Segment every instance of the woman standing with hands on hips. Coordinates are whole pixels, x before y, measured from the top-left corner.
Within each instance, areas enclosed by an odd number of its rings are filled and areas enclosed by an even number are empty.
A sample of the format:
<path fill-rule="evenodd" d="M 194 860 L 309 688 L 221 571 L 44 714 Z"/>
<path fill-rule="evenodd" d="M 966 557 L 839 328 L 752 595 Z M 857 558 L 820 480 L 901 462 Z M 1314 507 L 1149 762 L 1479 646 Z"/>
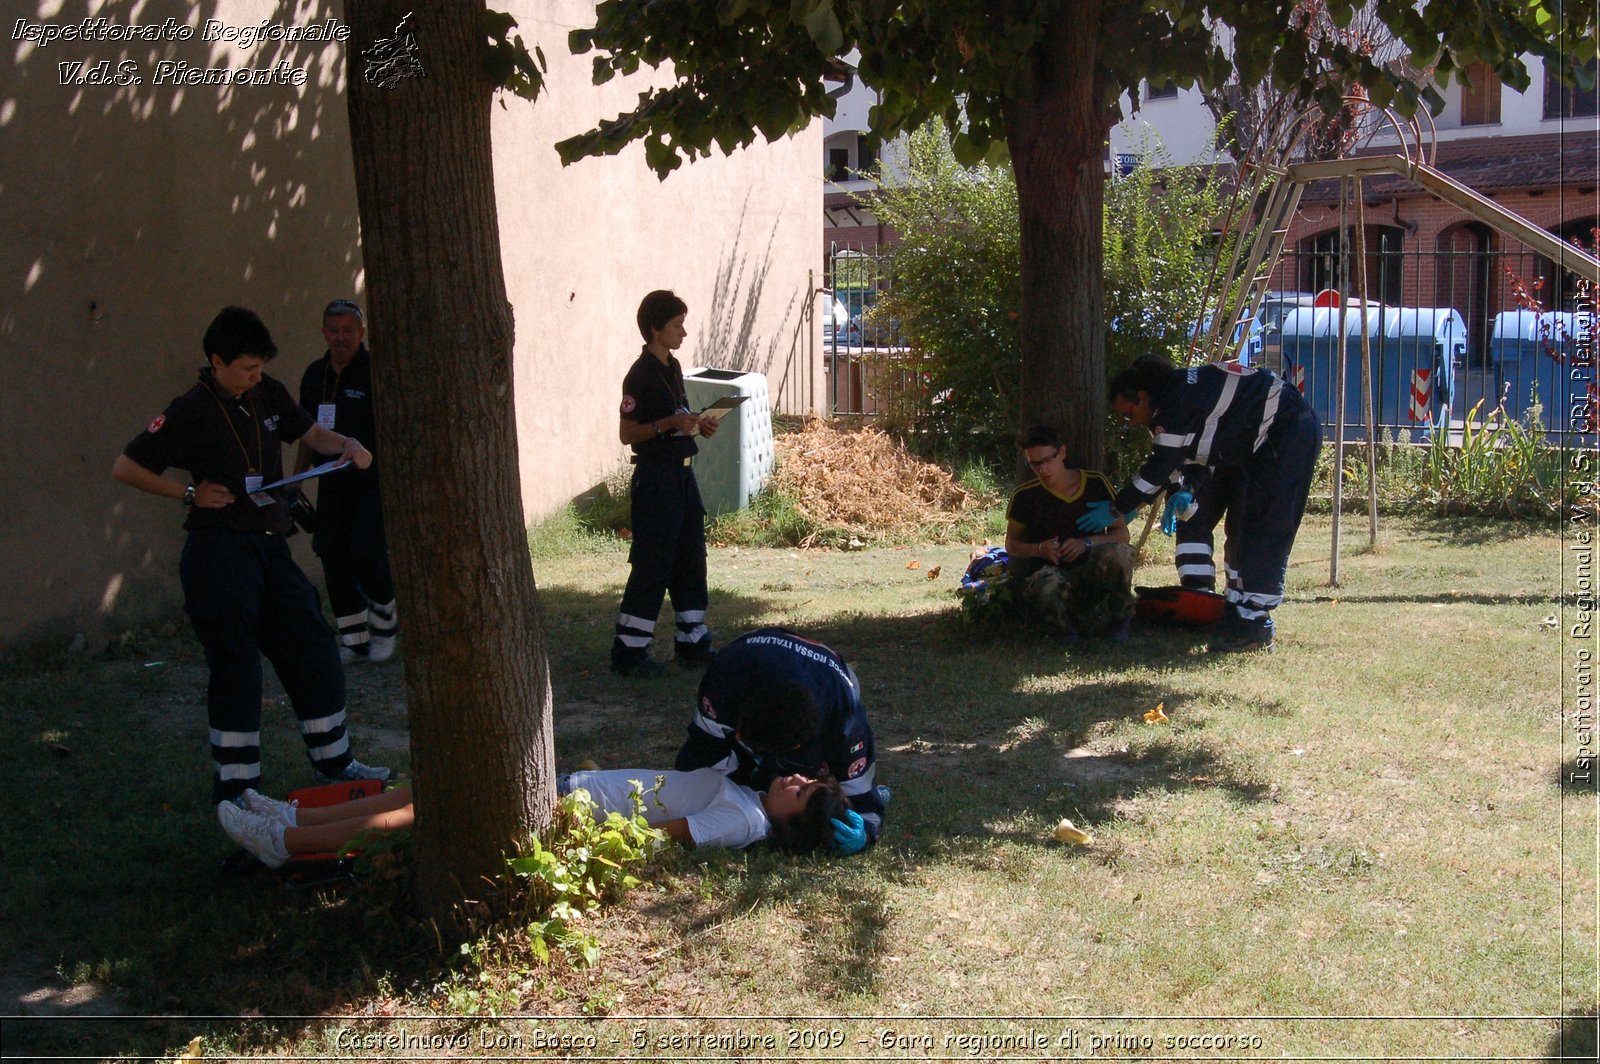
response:
<path fill-rule="evenodd" d="M 624 379 L 618 439 L 632 448 L 635 468 L 630 487 L 632 514 L 631 571 L 617 616 L 612 651 L 612 671 L 622 675 L 648 679 L 665 673 L 665 666 L 648 655 L 664 594 L 670 594 L 676 619 L 675 658 L 684 667 L 704 666 L 714 655 L 704 617 L 708 603 L 704 509 L 692 467 L 696 434 L 710 438 L 718 428 L 716 420 L 693 413 L 687 399 L 681 365 L 673 355 L 685 339 L 686 304 L 671 291 L 657 290 L 644 297 L 635 316 L 645 345 Z"/>

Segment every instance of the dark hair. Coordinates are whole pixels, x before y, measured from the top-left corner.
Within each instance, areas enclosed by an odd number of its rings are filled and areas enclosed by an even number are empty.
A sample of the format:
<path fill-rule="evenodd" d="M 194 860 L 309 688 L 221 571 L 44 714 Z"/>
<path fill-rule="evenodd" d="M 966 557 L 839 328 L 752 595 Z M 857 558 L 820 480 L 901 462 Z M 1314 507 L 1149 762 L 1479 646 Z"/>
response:
<path fill-rule="evenodd" d="M 801 811 L 783 820 L 770 820 L 769 842 L 775 848 L 787 853 L 806 854 L 832 846 L 834 838 L 832 820 L 843 819 L 850 807 L 842 794 L 839 782 L 831 777 L 825 777 L 817 781 L 819 785 L 812 793 Z"/>
<path fill-rule="evenodd" d="M 203 338 L 203 352 L 208 358 L 215 354 L 225 366 L 246 355 L 258 357 L 265 361 L 273 358 L 278 353 L 266 326 L 252 310 L 237 306 L 229 306 L 220 311 L 208 326 Z"/>
<path fill-rule="evenodd" d="M 814 739 L 819 729 L 819 711 L 814 697 L 806 687 L 791 681 L 757 679 L 744 689 L 734 706 L 738 740 L 757 754 L 783 755 Z"/>
<path fill-rule="evenodd" d="M 1109 385 L 1110 398 L 1114 400 L 1119 398 L 1131 401 L 1138 400 L 1138 393 L 1142 391 L 1153 397 L 1161 393 L 1165 388 L 1175 368 L 1167 358 L 1157 355 L 1144 355 L 1136 359 L 1134 363 L 1114 376 Z"/>
<path fill-rule="evenodd" d="M 1039 447 L 1064 447 L 1064 441 L 1060 433 L 1055 427 L 1047 425 L 1034 425 L 1019 433 L 1016 439 L 1016 446 L 1024 450 Z"/>
<path fill-rule="evenodd" d="M 653 340 L 654 331 L 662 329 L 673 319 L 687 312 L 687 306 L 682 299 L 669 290 L 655 290 L 646 295 L 639 306 L 636 317 L 637 323 L 643 338 L 647 343 Z"/>
<path fill-rule="evenodd" d="M 323 312 L 324 319 L 330 316 L 354 316 L 364 327 L 364 315 L 360 306 L 352 300 L 346 299 L 335 299 L 326 306 Z"/>

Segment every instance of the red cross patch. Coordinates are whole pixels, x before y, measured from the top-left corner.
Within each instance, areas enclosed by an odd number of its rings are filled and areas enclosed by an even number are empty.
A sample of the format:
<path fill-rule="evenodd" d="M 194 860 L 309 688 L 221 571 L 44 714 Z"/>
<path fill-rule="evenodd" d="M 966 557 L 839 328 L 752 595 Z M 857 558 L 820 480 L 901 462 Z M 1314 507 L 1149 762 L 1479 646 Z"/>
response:
<path fill-rule="evenodd" d="M 854 778 L 862 773 L 867 765 L 867 759 L 863 757 L 851 763 L 846 772 L 846 779 Z"/>
<path fill-rule="evenodd" d="M 160 414 L 155 417 L 147 426 L 146 432 L 153 434 L 159 431 L 163 426 L 165 422 L 165 414 Z"/>
<path fill-rule="evenodd" d="M 624 414 L 630 414 L 636 407 L 636 401 L 632 395 L 624 394 L 621 406 L 621 412 Z"/>

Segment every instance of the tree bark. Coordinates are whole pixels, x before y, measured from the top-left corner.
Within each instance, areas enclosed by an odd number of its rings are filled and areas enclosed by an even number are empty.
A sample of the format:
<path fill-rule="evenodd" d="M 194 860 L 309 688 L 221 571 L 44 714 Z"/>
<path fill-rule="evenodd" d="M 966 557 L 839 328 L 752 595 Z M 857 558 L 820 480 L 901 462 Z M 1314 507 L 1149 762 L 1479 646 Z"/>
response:
<path fill-rule="evenodd" d="M 1049 26 L 1032 74 L 1033 91 L 1005 102 L 1005 126 L 1019 196 L 1021 305 L 1019 317 L 1021 425 L 1053 424 L 1065 437 L 1067 461 L 1092 468 L 1104 467 L 1106 406 L 1104 361 L 1103 211 L 1104 173 L 1101 149 L 1112 125 L 1096 63 L 1101 0 L 1081 0 Z"/>
<path fill-rule="evenodd" d="M 484 899 L 485 879 L 502 871 L 504 855 L 523 837 L 548 825 L 553 805 L 551 698 L 544 633 L 522 517 L 513 385 L 513 321 L 505 290 L 490 143 L 490 109 L 494 88 L 483 66 L 482 0 L 418 5 L 410 0 L 353 0 L 349 5 L 349 114 L 365 268 L 385 516 L 400 605 L 417 816 L 417 902 L 423 915 L 448 920 L 462 898 Z M 363 51 L 390 37 L 409 11 L 422 73 L 382 87 L 364 75 Z"/>

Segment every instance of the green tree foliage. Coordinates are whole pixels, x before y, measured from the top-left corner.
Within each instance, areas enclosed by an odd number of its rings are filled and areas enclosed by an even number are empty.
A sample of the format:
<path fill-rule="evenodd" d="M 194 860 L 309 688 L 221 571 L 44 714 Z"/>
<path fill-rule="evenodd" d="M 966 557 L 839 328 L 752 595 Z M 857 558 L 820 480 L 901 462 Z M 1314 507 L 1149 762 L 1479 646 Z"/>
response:
<path fill-rule="evenodd" d="M 1104 180 L 1100 151 L 1125 93 L 1135 99 L 1144 80 L 1211 87 L 1264 82 L 1337 113 L 1345 88 L 1360 85 L 1373 104 L 1409 110 L 1442 104 L 1439 94 L 1345 37 L 1287 33 L 1298 0 L 901 0 L 602 0 L 593 26 L 572 32 L 568 43 L 576 54 L 593 53 L 595 81 L 671 63 L 671 82 L 641 94 L 636 107 L 556 146 L 567 162 L 643 141 L 648 164 L 664 176 L 683 161 L 749 144 L 757 133 L 773 140 L 833 112 L 828 79 L 841 77 L 844 57 L 858 51 L 857 73 L 881 97 L 869 120 L 880 139 L 940 117 L 955 131 L 955 156 L 967 163 L 1008 152 L 1017 177 L 1022 298 L 1019 316 L 1023 418 L 1058 421 L 1076 448 L 1095 454 L 1104 440 L 1099 221 Z M 1542 0 L 1318 0 L 1335 28 L 1366 10 L 1410 51 L 1415 65 L 1445 78 L 1472 61 L 1484 60 L 1515 90 L 1530 84 L 1522 55 L 1531 52 L 1565 73 L 1595 55 L 1595 5 Z"/>
<path fill-rule="evenodd" d="M 1007 440 L 1014 429 L 1019 406 L 1020 354 L 1017 312 L 1021 302 L 1016 187 L 1010 168 L 1004 164 L 964 167 L 955 159 L 949 137 L 938 123 L 929 123 L 909 137 L 895 154 L 905 180 L 883 189 L 873 209 L 903 237 L 892 253 L 894 282 L 870 313 L 869 325 L 893 319 L 909 349 L 884 355 L 874 374 L 906 386 L 889 389 L 891 418 L 902 427 L 915 429 L 918 440 L 932 452 L 958 455 L 970 449 L 990 450 L 996 436 Z"/>
<path fill-rule="evenodd" d="M 1145 125 L 1138 140 L 1140 161 L 1129 174 L 1111 180 L 1105 196 L 1104 263 L 1106 322 L 1106 371 L 1109 378 L 1144 353 L 1161 353 L 1180 363 L 1188 356 L 1191 333 L 1201 316 L 1211 268 L 1211 232 L 1218 219 L 1223 188 L 1212 166 L 1176 166 L 1158 135 Z"/>
<path fill-rule="evenodd" d="M 1009 165 L 960 165 L 945 130 L 930 122 L 892 153 L 904 179 L 881 190 L 873 209 L 903 237 L 892 253 L 894 282 L 870 314 L 879 321 L 894 320 L 908 350 L 884 353 L 874 371 L 881 380 L 908 383 L 889 400 L 891 417 L 935 453 L 959 456 L 975 450 L 992 460 L 1010 457 L 1010 437 L 1021 415 L 1020 258 L 1016 184 Z M 1153 130 L 1142 133 L 1140 165 L 1108 186 L 1103 224 L 1107 374 L 1112 374 L 1141 354 L 1160 351 L 1179 361 L 1188 353 L 1190 330 L 1199 317 L 1209 269 L 1208 235 L 1218 212 L 1220 187 L 1209 167 L 1176 167 Z"/>

